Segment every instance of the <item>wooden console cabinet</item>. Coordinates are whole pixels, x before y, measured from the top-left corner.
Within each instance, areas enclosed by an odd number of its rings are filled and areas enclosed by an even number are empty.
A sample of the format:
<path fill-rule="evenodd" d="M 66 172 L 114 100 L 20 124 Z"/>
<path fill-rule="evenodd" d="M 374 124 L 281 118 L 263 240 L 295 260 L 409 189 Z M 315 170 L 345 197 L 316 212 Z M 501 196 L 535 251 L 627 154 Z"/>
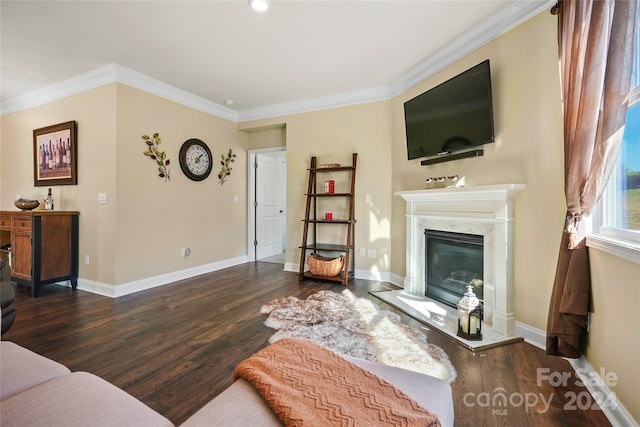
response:
<path fill-rule="evenodd" d="M 33 297 L 38 297 L 41 285 L 60 281 L 69 280 L 74 291 L 77 287 L 79 260 L 78 244 L 79 236 L 79 212 L 73 211 L 39 211 L 0 211 L 0 249 L 3 257 L 8 257 L 11 265 L 11 280 L 31 287 Z"/>

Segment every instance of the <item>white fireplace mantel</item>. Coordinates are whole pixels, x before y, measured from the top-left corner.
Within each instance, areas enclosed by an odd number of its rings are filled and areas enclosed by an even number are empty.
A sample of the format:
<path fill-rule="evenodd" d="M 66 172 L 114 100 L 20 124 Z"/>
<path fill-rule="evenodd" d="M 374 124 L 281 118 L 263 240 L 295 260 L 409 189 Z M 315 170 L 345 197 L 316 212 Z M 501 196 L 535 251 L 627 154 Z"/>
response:
<path fill-rule="evenodd" d="M 526 184 L 501 184 L 480 186 L 432 189 L 394 192 L 406 201 L 406 270 L 404 282 L 404 292 L 423 298 L 426 294 L 424 229 L 428 229 L 479 235 L 484 237 L 483 255 L 484 283 L 484 314 L 485 324 L 500 334 L 508 337 L 514 335 L 515 317 L 513 310 L 513 200 L 518 193 L 526 188 Z"/>

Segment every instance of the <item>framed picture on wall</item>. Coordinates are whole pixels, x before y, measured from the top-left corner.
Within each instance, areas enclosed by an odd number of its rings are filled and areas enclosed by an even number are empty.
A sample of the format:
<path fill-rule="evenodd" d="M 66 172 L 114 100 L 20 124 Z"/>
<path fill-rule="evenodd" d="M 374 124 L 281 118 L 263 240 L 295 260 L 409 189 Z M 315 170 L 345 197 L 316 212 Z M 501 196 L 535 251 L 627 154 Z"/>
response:
<path fill-rule="evenodd" d="M 72 121 L 33 130 L 34 157 L 34 186 L 67 185 L 77 185 L 77 155 L 76 122 Z"/>

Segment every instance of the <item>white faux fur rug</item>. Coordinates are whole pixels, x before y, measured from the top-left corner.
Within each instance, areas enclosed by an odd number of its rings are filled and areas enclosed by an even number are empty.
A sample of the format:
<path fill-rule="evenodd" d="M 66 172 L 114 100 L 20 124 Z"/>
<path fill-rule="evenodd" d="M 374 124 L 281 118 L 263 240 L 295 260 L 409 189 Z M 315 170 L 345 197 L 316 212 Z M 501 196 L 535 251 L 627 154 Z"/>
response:
<path fill-rule="evenodd" d="M 299 337 L 313 340 L 341 354 L 403 368 L 427 374 L 451 383 L 455 380 L 457 374 L 447 355 L 440 347 L 428 343 L 424 334 L 416 329 L 401 323 L 400 316 L 392 312 L 380 310 L 370 301 L 364 298 L 358 298 L 348 289 L 339 294 L 329 291 L 320 291 L 303 300 L 291 296 L 276 299 L 262 306 L 260 312 L 268 315 L 265 325 L 278 331 L 268 341 L 272 343 L 284 337 Z"/>

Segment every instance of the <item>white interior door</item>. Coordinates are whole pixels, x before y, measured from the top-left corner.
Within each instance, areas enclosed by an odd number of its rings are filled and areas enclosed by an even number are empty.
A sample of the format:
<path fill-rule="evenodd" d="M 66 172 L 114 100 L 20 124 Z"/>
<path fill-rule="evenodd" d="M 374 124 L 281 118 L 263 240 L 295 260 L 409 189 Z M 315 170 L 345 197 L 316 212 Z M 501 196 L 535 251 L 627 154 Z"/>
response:
<path fill-rule="evenodd" d="M 279 201 L 280 205 L 279 212 L 280 216 L 281 234 L 281 238 L 282 252 L 286 251 L 286 189 L 287 185 L 286 180 L 286 152 L 279 152 L 283 154 L 278 157 L 279 165 L 279 180 L 278 184 L 279 188 Z"/>
<path fill-rule="evenodd" d="M 266 155 L 256 154 L 256 242 L 256 259 L 261 259 L 281 254 L 282 248 L 281 212 L 280 179 L 280 163 L 278 159 Z"/>

